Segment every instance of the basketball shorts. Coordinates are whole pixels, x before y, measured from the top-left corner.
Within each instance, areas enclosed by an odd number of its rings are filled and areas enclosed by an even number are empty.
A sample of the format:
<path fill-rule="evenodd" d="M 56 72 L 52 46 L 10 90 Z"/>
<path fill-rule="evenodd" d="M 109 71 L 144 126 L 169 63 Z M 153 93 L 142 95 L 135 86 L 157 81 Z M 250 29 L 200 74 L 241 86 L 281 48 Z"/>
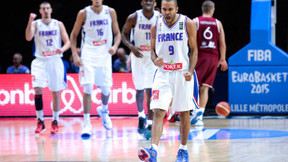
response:
<path fill-rule="evenodd" d="M 132 52 L 131 60 L 132 76 L 134 85 L 136 90 L 141 90 L 149 88 L 152 88 L 154 76 L 155 75 L 156 67 L 152 61 L 150 57 L 145 55 L 143 58 L 137 58 Z"/>
<path fill-rule="evenodd" d="M 32 85 L 34 88 L 37 87 L 44 88 L 48 86 L 51 91 L 56 92 L 64 89 L 67 88 L 66 79 L 66 72 L 61 58 L 60 57 L 56 57 L 54 58 L 48 58 L 50 59 L 44 58 L 36 58 L 32 61 L 31 68 L 32 81 Z"/>
<path fill-rule="evenodd" d="M 99 86 L 112 87 L 112 65 L 110 64 L 108 66 L 95 66 L 95 64 L 92 60 L 80 58 L 83 64 L 84 65 L 80 67 L 79 76 L 80 81 L 80 85 L 83 86 L 87 84 L 94 84 L 97 86 Z"/>
<path fill-rule="evenodd" d="M 215 78 L 217 70 L 217 66 L 218 66 L 219 59 L 215 57 L 199 57 L 195 68 L 197 75 L 200 86 L 207 86 L 211 88 L 213 87 L 213 85 Z"/>
<path fill-rule="evenodd" d="M 152 89 L 152 94 L 150 106 L 151 109 L 160 109 L 165 110 L 167 111 L 170 103 L 173 98 L 171 109 L 175 111 L 180 112 L 187 111 L 195 109 L 196 105 L 195 104 L 193 95 L 194 89 L 194 75 L 191 80 L 192 81 L 186 81 L 184 76 L 184 72 L 182 71 L 175 71 L 171 72 L 167 71 L 157 70 L 154 81 Z"/>

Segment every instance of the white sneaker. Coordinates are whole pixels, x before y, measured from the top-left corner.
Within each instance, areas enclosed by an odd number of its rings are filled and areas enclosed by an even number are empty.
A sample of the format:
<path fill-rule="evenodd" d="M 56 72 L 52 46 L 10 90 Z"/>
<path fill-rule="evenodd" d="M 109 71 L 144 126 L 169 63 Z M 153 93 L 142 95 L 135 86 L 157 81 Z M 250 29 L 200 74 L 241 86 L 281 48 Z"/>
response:
<path fill-rule="evenodd" d="M 195 126 L 204 126 L 204 124 L 203 120 L 202 120 L 198 118 L 196 124 L 195 122 Z"/>
<path fill-rule="evenodd" d="M 102 107 L 100 106 L 98 107 L 97 108 L 97 112 L 102 119 L 102 123 L 104 127 L 108 130 L 112 129 L 112 122 L 109 116 L 109 112 L 108 110 L 104 111 L 102 111 Z"/>
<path fill-rule="evenodd" d="M 91 123 L 84 123 L 81 134 L 81 137 L 90 137 L 92 133 L 92 128 Z"/>

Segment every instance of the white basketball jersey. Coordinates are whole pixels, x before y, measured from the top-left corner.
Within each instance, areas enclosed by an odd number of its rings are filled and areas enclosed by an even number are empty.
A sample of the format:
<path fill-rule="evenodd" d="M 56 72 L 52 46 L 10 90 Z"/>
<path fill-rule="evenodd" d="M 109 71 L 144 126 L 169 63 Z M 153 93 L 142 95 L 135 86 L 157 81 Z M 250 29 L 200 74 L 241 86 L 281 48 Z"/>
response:
<path fill-rule="evenodd" d="M 179 14 L 179 16 L 176 22 L 170 27 L 165 23 L 164 17 L 160 18 L 156 23 L 155 33 L 156 37 L 156 46 L 155 50 L 158 57 L 163 57 L 164 59 L 164 64 L 162 68 L 161 66 L 161 70 L 169 71 L 178 70 L 185 70 L 189 69 L 189 58 L 188 53 L 189 55 L 188 36 L 187 30 L 186 28 L 187 16 Z"/>
<path fill-rule="evenodd" d="M 59 24 L 58 20 L 52 19 L 50 23 L 49 24 L 45 24 L 42 20 L 43 19 L 40 19 L 36 20 L 36 31 L 34 39 L 35 47 L 34 56 L 41 58 L 61 57 L 64 55 L 62 54 L 56 54 L 56 50 L 62 46 L 62 41 Z"/>
<path fill-rule="evenodd" d="M 105 5 L 104 4 L 102 10 L 100 13 L 96 13 L 91 7 L 92 6 L 88 6 L 85 8 L 86 14 L 86 19 L 84 24 L 82 27 L 82 45 L 81 58 L 89 59 L 93 60 L 94 64 L 97 66 L 110 66 L 112 61 L 111 56 L 108 51 L 109 49 L 112 45 L 113 38 L 112 23 L 112 18 L 110 14 L 109 7 Z"/>
<path fill-rule="evenodd" d="M 140 48 L 143 52 L 144 56 L 150 56 L 151 52 L 151 34 L 150 29 L 151 27 L 156 21 L 160 16 L 160 14 L 158 11 L 154 11 L 154 12 L 153 16 L 149 19 L 143 14 L 143 10 L 142 9 L 136 11 L 137 16 L 136 20 L 136 24 L 134 28 L 134 42 L 136 47 Z"/>

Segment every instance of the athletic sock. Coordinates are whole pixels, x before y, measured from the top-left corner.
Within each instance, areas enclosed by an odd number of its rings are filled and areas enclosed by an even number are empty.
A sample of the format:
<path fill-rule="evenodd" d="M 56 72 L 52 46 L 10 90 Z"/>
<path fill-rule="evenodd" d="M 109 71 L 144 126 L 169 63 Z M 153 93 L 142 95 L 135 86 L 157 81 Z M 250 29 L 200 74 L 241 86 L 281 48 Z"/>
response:
<path fill-rule="evenodd" d="M 57 111 L 53 111 L 53 114 L 52 121 L 56 120 L 58 123 L 59 119 L 59 111 L 55 112 Z"/>
<path fill-rule="evenodd" d="M 90 113 L 85 113 L 83 114 L 84 118 L 84 123 L 88 123 L 86 124 L 90 123 Z"/>
<path fill-rule="evenodd" d="M 39 118 L 42 122 L 44 119 L 43 110 L 36 110 L 36 114 L 38 120 Z"/>
<path fill-rule="evenodd" d="M 138 112 L 138 117 L 141 118 L 139 117 L 146 118 L 146 116 L 144 110 L 140 112 Z"/>
<path fill-rule="evenodd" d="M 181 143 L 179 149 L 186 150 L 187 150 L 187 145 L 183 145 Z"/>
<path fill-rule="evenodd" d="M 151 120 L 147 120 L 147 125 L 149 125 L 147 126 L 152 125 L 153 121 Z"/>
<path fill-rule="evenodd" d="M 108 110 L 108 105 L 106 105 L 102 104 L 102 110 L 101 108 L 102 112 L 104 112 Z"/>
<path fill-rule="evenodd" d="M 151 144 L 151 147 L 155 149 L 156 151 L 157 153 L 158 151 L 158 146 L 155 144 Z"/>

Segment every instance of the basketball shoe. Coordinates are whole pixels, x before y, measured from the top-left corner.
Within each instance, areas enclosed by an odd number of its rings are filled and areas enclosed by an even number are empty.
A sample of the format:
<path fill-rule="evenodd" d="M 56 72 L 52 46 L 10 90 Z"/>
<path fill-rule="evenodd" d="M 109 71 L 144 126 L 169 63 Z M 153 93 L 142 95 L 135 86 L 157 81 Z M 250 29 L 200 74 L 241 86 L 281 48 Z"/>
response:
<path fill-rule="evenodd" d="M 141 147 L 138 150 L 138 156 L 141 161 L 150 162 L 157 162 L 157 152 L 152 146 L 150 149 Z"/>
<path fill-rule="evenodd" d="M 45 131 L 46 129 L 45 130 L 45 125 L 44 121 L 43 121 L 39 119 L 38 118 L 37 127 L 35 131 L 35 133 L 41 133 Z"/>
<path fill-rule="evenodd" d="M 176 162 L 189 162 L 189 158 L 188 151 L 187 150 L 179 149 L 178 153 L 176 159 L 177 157 Z"/>
<path fill-rule="evenodd" d="M 85 121 L 82 129 L 81 136 L 82 137 L 90 137 L 91 136 L 92 128 L 91 123 L 86 122 Z"/>
<path fill-rule="evenodd" d="M 143 134 L 145 131 L 146 118 L 140 117 L 139 116 L 138 129 L 137 130 L 139 134 Z"/>
<path fill-rule="evenodd" d="M 203 111 L 195 109 L 192 113 L 191 118 L 190 116 L 190 121 L 191 125 L 195 125 L 194 124 L 197 126 L 204 126 L 204 123 L 202 119 L 203 117 Z"/>
<path fill-rule="evenodd" d="M 58 124 L 57 120 L 53 120 L 51 124 L 51 131 L 50 129 L 51 134 L 54 134 L 58 132 Z"/>
<path fill-rule="evenodd" d="M 144 133 L 143 137 L 147 139 L 150 139 L 151 137 L 151 129 L 152 125 L 148 125 L 148 126 L 144 132 Z"/>
<path fill-rule="evenodd" d="M 102 123 L 104 127 L 108 130 L 110 130 L 112 127 L 112 122 L 109 116 L 109 112 L 108 109 L 103 111 L 101 106 L 100 106 L 98 107 L 97 108 L 97 112 L 102 119 Z"/>

